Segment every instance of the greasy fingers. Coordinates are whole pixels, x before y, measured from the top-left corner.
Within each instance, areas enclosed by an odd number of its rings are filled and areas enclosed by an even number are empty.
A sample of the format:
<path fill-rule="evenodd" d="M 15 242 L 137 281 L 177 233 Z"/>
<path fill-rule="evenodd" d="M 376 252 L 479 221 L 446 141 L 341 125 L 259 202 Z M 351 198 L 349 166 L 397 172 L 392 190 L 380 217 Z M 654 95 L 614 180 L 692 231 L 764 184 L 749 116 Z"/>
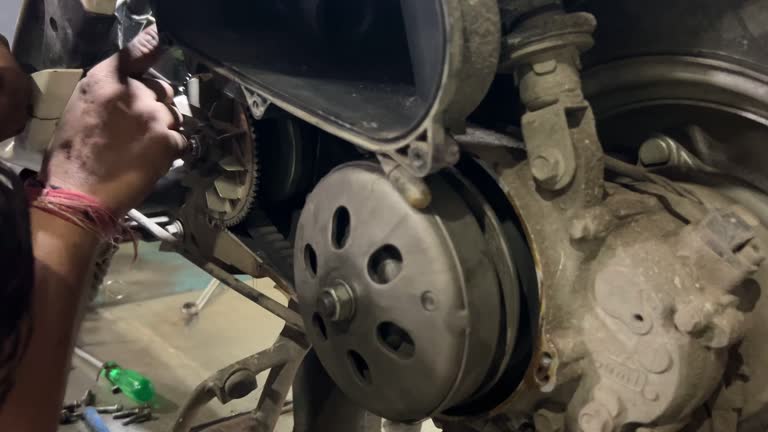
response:
<path fill-rule="evenodd" d="M 181 135 L 178 131 L 181 126 L 182 119 L 180 111 L 175 107 L 169 104 L 158 102 L 153 102 L 145 111 L 144 116 L 147 120 L 152 133 L 156 134 L 158 140 L 158 144 L 166 147 L 170 155 L 175 159 L 181 157 L 184 149 L 184 147 L 179 148 L 175 135 Z"/>
<path fill-rule="evenodd" d="M 173 103 L 174 93 L 173 88 L 166 82 L 157 79 L 149 78 L 143 78 L 139 81 L 155 93 L 157 101 L 165 103 Z"/>
<path fill-rule="evenodd" d="M 187 149 L 189 145 L 188 141 L 184 135 L 177 131 L 173 130 L 168 130 L 166 138 L 174 147 L 176 150 L 178 156 L 182 155 Z"/>
<path fill-rule="evenodd" d="M 157 61 L 162 54 L 161 44 L 158 31 L 156 26 L 152 25 L 144 30 L 129 43 L 127 47 L 120 52 L 117 56 L 118 60 L 118 71 L 121 76 L 139 77 L 147 72 Z"/>
<path fill-rule="evenodd" d="M 171 88 L 156 81 L 141 81 L 137 78 L 150 67 L 159 54 L 159 42 L 156 29 L 152 27 L 144 32 L 123 51 L 93 68 L 79 85 L 68 105 L 59 124 L 44 171 L 44 177 L 50 184 L 76 190 L 91 195 L 120 215 L 139 205 L 152 189 L 156 181 L 168 171 L 174 159 L 180 156 L 186 144 L 184 137 L 175 130 L 181 124 L 179 116 L 171 106 L 173 93 Z"/>

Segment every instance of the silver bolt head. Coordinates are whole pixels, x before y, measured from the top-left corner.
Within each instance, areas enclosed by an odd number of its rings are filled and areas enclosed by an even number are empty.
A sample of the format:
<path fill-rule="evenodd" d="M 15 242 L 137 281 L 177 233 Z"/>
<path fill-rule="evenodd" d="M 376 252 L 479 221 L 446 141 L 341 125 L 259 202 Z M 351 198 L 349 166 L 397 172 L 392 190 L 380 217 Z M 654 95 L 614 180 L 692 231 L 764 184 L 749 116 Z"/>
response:
<path fill-rule="evenodd" d="M 672 154 L 667 142 L 661 137 L 653 137 L 644 142 L 640 147 L 638 156 L 642 165 L 647 166 L 655 166 L 667 164 L 671 161 Z"/>

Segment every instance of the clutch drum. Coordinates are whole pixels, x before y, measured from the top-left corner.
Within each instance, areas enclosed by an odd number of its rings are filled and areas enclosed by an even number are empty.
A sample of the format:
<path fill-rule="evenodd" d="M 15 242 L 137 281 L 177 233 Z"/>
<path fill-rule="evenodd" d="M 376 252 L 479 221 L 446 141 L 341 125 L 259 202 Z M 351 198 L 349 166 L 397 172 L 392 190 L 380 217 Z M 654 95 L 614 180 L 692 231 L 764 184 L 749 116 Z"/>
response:
<path fill-rule="evenodd" d="M 339 167 L 322 180 L 308 198 L 298 225 L 295 252 L 295 278 L 301 311 L 309 337 L 324 367 L 346 395 L 370 411 L 385 418 L 401 421 L 417 420 L 436 414 L 471 398 L 488 379 L 498 343 L 502 310 L 498 277 L 479 224 L 459 194 L 440 176 L 431 176 L 428 182 L 433 196 L 431 207 L 422 211 L 412 208 L 391 184 L 376 164 L 354 163 Z"/>

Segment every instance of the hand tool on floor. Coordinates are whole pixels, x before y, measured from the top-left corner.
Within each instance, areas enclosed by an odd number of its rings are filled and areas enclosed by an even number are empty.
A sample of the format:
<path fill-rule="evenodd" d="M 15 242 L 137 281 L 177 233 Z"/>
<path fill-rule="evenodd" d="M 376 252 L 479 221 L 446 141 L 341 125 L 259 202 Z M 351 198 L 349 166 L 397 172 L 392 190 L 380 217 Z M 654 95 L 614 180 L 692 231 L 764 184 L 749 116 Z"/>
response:
<path fill-rule="evenodd" d="M 59 423 L 63 425 L 75 423 L 80 420 L 84 420 L 92 430 L 96 430 L 100 431 L 98 423 L 89 417 L 88 412 L 94 410 L 98 414 L 111 414 L 118 413 L 123 411 L 123 405 L 119 404 L 98 407 L 94 405 L 96 401 L 95 394 L 89 389 L 81 399 L 65 404 L 60 413 Z M 81 411 L 79 411 L 80 408 L 85 408 Z"/>
<path fill-rule="evenodd" d="M 93 405 L 95 402 L 95 395 L 89 388 L 81 399 L 64 404 L 60 412 L 59 423 L 63 425 L 70 424 L 82 419 L 83 415 L 82 411 L 78 411 L 79 408 Z"/>
<path fill-rule="evenodd" d="M 139 407 L 135 408 L 115 414 L 112 418 L 116 420 L 123 419 L 125 420 L 121 423 L 124 427 L 125 426 L 132 424 L 142 423 L 156 419 L 152 414 L 151 406 L 146 405 Z"/>
<path fill-rule="evenodd" d="M 116 405 L 108 406 L 94 407 L 99 414 L 113 414 L 118 413 L 123 411 L 123 405 L 119 404 L 114 404 Z"/>
<path fill-rule="evenodd" d="M 59 425 L 66 425 L 74 423 L 80 420 L 83 416 L 82 412 L 75 412 L 67 410 L 61 410 L 59 420 Z"/>
<path fill-rule="evenodd" d="M 95 395 L 91 389 L 88 389 L 84 394 L 81 399 L 70 402 L 63 405 L 62 410 L 73 412 L 80 408 L 80 407 L 93 405 L 95 402 Z"/>
<path fill-rule="evenodd" d="M 138 402 L 143 403 L 149 402 L 154 398 L 155 392 L 154 386 L 150 380 L 136 371 L 123 368 L 113 361 L 103 362 L 78 347 L 75 347 L 75 354 L 87 362 L 100 369 L 100 376 L 104 377 L 114 386 L 120 389 L 120 391 L 130 398 Z"/>
<path fill-rule="evenodd" d="M 212 279 L 211 281 L 195 302 L 187 302 L 182 305 L 182 312 L 188 317 L 192 317 L 197 316 L 208 301 L 216 289 L 220 286 L 221 282 L 217 279 Z"/>

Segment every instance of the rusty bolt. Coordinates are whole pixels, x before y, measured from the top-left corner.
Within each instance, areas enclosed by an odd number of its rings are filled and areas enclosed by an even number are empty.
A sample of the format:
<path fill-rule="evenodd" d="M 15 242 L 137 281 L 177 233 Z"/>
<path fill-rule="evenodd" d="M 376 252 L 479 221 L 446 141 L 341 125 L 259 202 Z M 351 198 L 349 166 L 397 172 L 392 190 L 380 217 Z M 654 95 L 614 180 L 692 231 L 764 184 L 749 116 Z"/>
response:
<path fill-rule="evenodd" d="M 672 155 L 667 142 L 661 137 L 653 137 L 644 142 L 639 149 L 639 161 L 645 166 L 657 166 L 667 164 L 671 159 Z"/>
<path fill-rule="evenodd" d="M 427 163 L 428 154 L 427 150 L 417 143 L 411 145 L 408 151 L 408 156 L 411 166 L 417 170 L 421 170 Z"/>
<path fill-rule="evenodd" d="M 550 189 L 555 187 L 562 177 L 564 168 L 559 154 L 549 151 L 551 152 L 542 152 L 541 154 L 534 156 L 530 163 L 530 168 L 533 176 L 536 181 L 543 186 Z"/>
<path fill-rule="evenodd" d="M 579 414 L 578 419 L 579 425 L 583 432 L 609 432 L 613 430 L 613 420 L 608 409 L 599 402 L 593 401 L 584 406 Z"/>

